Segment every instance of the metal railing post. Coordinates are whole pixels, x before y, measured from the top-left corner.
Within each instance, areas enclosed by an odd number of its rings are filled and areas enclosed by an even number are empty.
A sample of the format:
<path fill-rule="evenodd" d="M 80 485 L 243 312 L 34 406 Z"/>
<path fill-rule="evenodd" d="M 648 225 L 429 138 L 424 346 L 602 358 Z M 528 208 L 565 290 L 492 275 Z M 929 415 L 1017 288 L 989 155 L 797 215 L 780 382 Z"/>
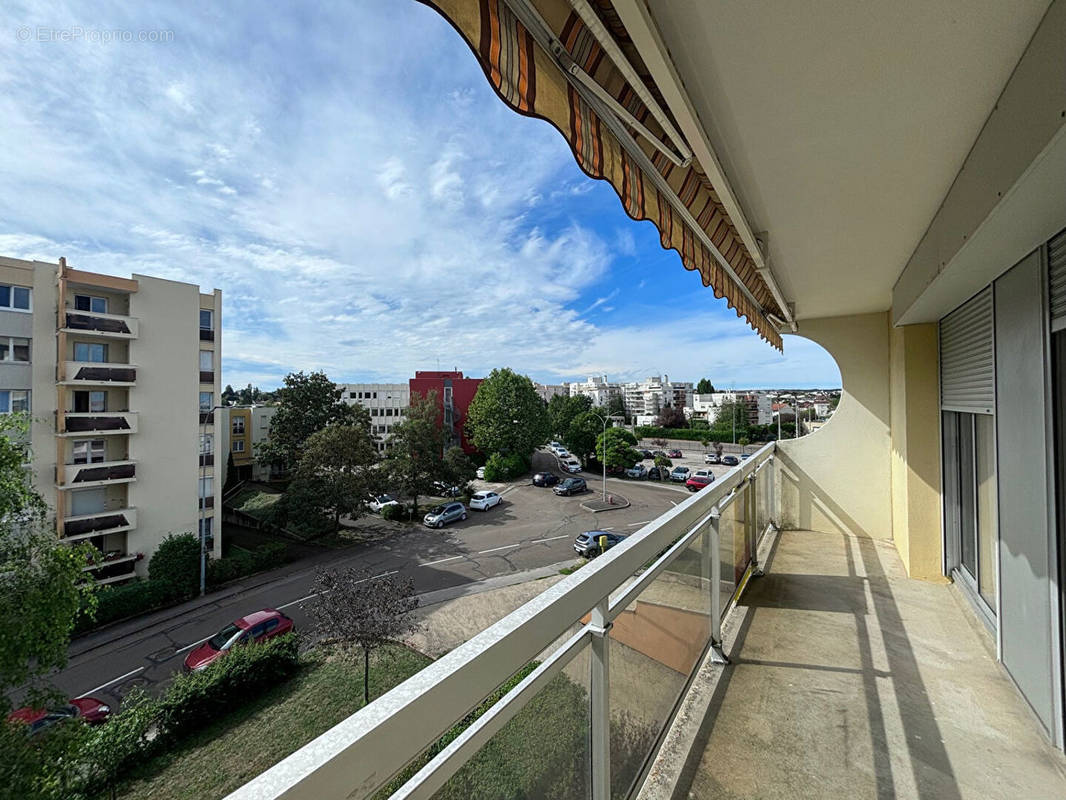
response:
<path fill-rule="evenodd" d="M 710 532 L 711 584 L 711 662 L 718 664 L 726 664 L 730 663 L 722 648 L 721 619 L 722 614 L 721 593 L 721 580 L 720 525 L 721 513 L 717 506 L 711 511 L 709 534 Z"/>
<path fill-rule="evenodd" d="M 590 686 L 591 766 L 591 800 L 610 800 L 611 794 L 610 759 L 610 722 L 609 691 L 610 683 L 609 660 L 609 630 L 612 624 L 608 619 L 609 609 L 609 598 L 605 597 L 592 609 L 589 629 L 591 633 Z"/>
<path fill-rule="evenodd" d="M 755 578 L 761 577 L 765 574 L 759 565 L 758 554 L 758 544 L 761 533 L 758 516 L 758 499 L 759 484 L 757 475 L 754 471 L 750 477 L 748 490 L 749 496 L 747 504 L 748 512 L 748 518 L 747 523 L 750 536 L 751 562 L 751 570 L 750 577 Z"/>
<path fill-rule="evenodd" d="M 770 466 L 770 473 L 769 496 L 768 502 L 769 506 L 768 513 L 769 519 L 776 532 L 780 530 L 779 519 L 779 515 L 777 507 L 777 486 L 776 459 L 772 456 L 768 459 Z"/>

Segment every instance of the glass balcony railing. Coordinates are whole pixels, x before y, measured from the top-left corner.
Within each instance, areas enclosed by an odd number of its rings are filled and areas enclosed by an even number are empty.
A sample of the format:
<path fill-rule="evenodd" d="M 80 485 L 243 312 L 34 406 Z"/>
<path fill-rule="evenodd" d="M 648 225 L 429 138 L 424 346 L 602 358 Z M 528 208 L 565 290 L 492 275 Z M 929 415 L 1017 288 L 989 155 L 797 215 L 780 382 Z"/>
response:
<path fill-rule="evenodd" d="M 774 446 L 771 442 L 718 480 L 375 701 L 230 795 L 231 800 L 282 798 L 459 798 L 486 796 L 479 787 L 503 774 L 521 783 L 510 796 L 529 798 L 625 798 L 643 781 L 693 674 L 708 660 L 723 662 L 721 621 L 758 566 L 754 555 L 775 514 Z M 437 739 L 505 684 L 525 676 L 446 745 Z M 514 753 L 506 731 L 518 730 L 529 747 Z M 437 754 L 423 763 L 427 749 Z"/>
<path fill-rule="evenodd" d="M 71 436 L 89 434 L 132 434 L 138 431 L 138 412 L 68 412 L 63 415 L 62 422 L 62 428 L 59 432 L 59 436 Z"/>
<path fill-rule="evenodd" d="M 116 483 L 127 483 L 135 480 L 135 462 L 131 460 L 63 465 L 64 485 L 58 488 L 64 489 L 85 488 Z"/>
<path fill-rule="evenodd" d="M 89 514 L 74 515 L 65 517 L 63 523 L 63 529 L 64 539 L 71 541 L 134 529 L 137 523 L 136 508 L 126 507 L 120 507 L 110 510 L 105 510 Z"/>
<path fill-rule="evenodd" d="M 134 385 L 136 381 L 136 367 L 132 364 L 67 361 L 65 365 L 65 379 L 61 382 L 68 385 Z"/>
<path fill-rule="evenodd" d="M 68 333 L 87 334 L 109 338 L 131 339 L 137 337 L 139 333 L 139 320 L 133 317 L 103 313 L 68 310 L 65 314 L 65 324 L 63 330 Z"/>

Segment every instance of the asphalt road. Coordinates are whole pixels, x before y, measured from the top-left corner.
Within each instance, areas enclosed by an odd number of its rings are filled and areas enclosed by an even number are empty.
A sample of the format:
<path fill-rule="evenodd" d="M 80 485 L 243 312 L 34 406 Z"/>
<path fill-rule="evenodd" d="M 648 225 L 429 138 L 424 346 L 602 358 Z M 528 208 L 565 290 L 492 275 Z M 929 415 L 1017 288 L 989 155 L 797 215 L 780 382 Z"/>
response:
<path fill-rule="evenodd" d="M 467 520 L 436 531 L 417 526 L 375 543 L 338 551 L 291 564 L 234 592 L 221 591 L 215 596 L 130 622 L 73 642 L 68 666 L 52 678 L 55 686 L 72 697 L 90 694 L 115 705 L 135 684 L 154 690 L 165 684 L 180 667 L 187 652 L 234 619 L 261 608 L 274 607 L 293 617 L 298 629 L 311 623 L 306 607 L 313 602 L 311 585 L 317 568 L 325 562 L 334 567 L 361 566 L 375 576 L 398 572 L 409 573 L 419 594 L 471 584 L 575 559 L 572 543 L 577 534 L 588 529 L 610 529 L 624 533 L 635 531 L 687 497 L 689 493 L 676 484 L 608 479 L 608 492 L 617 492 L 630 500 L 631 507 L 594 514 L 579 507 L 582 501 L 603 490 L 600 478 L 584 472 L 591 493 L 573 497 L 557 497 L 548 489 L 521 483 L 492 487 L 504 497 L 502 503 L 486 512 L 471 511 Z M 559 472 L 553 456 L 537 452 L 534 463 L 538 471 L 550 467 Z"/>

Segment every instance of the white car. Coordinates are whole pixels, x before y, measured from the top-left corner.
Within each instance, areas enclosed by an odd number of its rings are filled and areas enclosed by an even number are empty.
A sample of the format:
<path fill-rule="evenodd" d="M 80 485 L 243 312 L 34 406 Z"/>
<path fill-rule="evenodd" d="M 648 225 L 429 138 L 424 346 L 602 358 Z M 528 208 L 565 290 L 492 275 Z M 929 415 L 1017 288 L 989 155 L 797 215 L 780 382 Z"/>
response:
<path fill-rule="evenodd" d="M 490 508 L 500 503 L 502 499 L 500 495 L 491 491 L 481 491 L 474 494 L 471 498 L 469 505 L 471 510 L 477 510 L 486 511 Z"/>
<path fill-rule="evenodd" d="M 392 505 L 399 505 L 399 503 L 386 493 L 378 496 L 372 496 L 368 502 L 368 508 L 375 513 L 380 513 L 385 506 Z"/>
<path fill-rule="evenodd" d="M 564 460 L 568 458 L 571 454 L 564 448 L 559 448 L 554 451 L 557 457 Z"/>
<path fill-rule="evenodd" d="M 581 463 L 575 458 L 572 457 L 567 460 L 563 461 L 563 466 L 569 473 L 577 473 L 582 471 Z"/>
<path fill-rule="evenodd" d="M 476 473 L 476 477 L 483 480 L 485 476 L 485 468 L 486 467 L 482 466 L 477 468 Z"/>

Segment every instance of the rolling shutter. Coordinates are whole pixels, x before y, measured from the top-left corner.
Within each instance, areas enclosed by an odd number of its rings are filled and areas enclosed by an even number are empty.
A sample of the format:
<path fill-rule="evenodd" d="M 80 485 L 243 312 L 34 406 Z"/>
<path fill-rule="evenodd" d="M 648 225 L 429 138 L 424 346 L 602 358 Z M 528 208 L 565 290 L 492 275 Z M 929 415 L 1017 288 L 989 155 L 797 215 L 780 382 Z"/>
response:
<path fill-rule="evenodd" d="M 983 414 L 994 414 L 994 374 L 993 306 L 991 287 L 988 287 L 966 303 L 940 321 L 941 408 L 945 410 Z"/>
<path fill-rule="evenodd" d="M 1066 330 L 1066 230 L 1048 242 L 1049 295 L 1051 327 L 1053 332 Z"/>

